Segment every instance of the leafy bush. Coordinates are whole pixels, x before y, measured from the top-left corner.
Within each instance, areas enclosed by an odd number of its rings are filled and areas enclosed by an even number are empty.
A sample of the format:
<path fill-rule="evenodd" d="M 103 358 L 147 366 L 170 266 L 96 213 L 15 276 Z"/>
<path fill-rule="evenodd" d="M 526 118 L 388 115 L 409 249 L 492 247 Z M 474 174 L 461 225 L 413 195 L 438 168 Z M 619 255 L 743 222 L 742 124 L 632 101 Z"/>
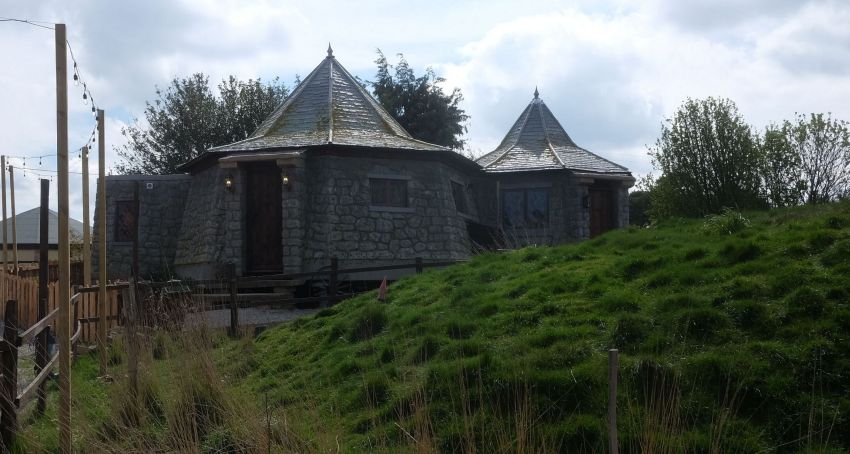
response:
<path fill-rule="evenodd" d="M 750 227 L 751 222 L 739 212 L 725 207 L 720 214 L 707 216 L 703 223 L 703 231 L 709 234 L 719 234 L 732 235 Z"/>

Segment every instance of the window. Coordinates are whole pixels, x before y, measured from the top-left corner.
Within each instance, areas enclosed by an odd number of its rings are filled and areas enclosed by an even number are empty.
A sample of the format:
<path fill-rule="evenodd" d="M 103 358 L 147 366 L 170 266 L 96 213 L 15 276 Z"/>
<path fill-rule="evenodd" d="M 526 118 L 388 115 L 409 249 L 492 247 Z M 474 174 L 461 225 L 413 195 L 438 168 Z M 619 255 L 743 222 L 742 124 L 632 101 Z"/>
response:
<path fill-rule="evenodd" d="M 134 201 L 118 201 L 116 204 L 116 227 L 114 240 L 117 242 L 131 242 L 135 240 L 136 232 L 136 225 L 137 219 L 135 205 Z"/>
<path fill-rule="evenodd" d="M 461 213 L 468 213 L 467 198 L 466 189 L 464 185 L 455 181 L 451 181 L 452 194 L 457 211 Z"/>
<path fill-rule="evenodd" d="M 371 197 L 371 205 L 385 207 L 408 207 L 407 180 L 400 179 L 378 178 L 369 178 Z"/>
<path fill-rule="evenodd" d="M 543 228 L 548 226 L 549 218 L 549 192 L 547 189 L 537 188 L 535 189 L 510 189 L 502 191 L 502 219 L 504 227 L 517 228 Z"/>

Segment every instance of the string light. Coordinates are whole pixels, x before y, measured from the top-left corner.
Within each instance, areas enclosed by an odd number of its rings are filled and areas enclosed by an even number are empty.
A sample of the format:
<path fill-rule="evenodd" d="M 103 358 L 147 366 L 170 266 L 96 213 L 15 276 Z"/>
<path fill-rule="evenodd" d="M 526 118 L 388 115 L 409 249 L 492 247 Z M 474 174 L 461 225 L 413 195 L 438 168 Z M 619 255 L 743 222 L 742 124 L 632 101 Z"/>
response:
<path fill-rule="evenodd" d="M 91 104 L 91 112 L 97 121 L 97 105 L 93 95 L 82 75 L 72 47 L 70 42 L 66 39 L 67 48 L 73 64 L 73 80 L 75 86 L 82 86 L 82 99 L 85 106 Z M 12 18 L 0 17 L 0 22 L 16 22 L 51 30 L 55 30 L 51 22 Z M 26 158 L 34 159 L 38 158 L 39 162 L 39 166 L 42 166 L 42 158 L 56 156 L 56 154 L 47 154 L 38 156 L 6 156 L 9 158 L 18 158 L 22 160 L 24 168 L 26 168 Z M 96 142 L 97 130 L 97 125 L 96 123 L 84 147 L 88 148 L 91 144 Z M 79 153 L 77 157 L 81 157 Z"/>

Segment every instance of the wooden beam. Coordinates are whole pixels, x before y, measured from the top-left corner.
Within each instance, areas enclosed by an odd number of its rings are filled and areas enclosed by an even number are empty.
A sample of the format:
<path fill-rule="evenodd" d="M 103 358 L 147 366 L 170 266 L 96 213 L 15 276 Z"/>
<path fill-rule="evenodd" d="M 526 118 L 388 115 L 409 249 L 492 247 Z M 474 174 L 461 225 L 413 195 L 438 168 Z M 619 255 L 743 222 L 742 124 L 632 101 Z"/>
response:
<path fill-rule="evenodd" d="M 89 179 L 88 158 L 89 148 L 85 146 L 81 149 L 82 171 L 82 182 L 83 224 L 84 228 L 83 235 L 83 245 L 82 249 L 83 257 L 83 284 L 87 287 L 91 285 L 91 232 L 89 207 Z"/>
<path fill-rule="evenodd" d="M 18 274 L 18 255 L 17 242 L 16 219 L 15 196 L 15 191 L 13 167 L 10 165 L 8 169 L 9 173 L 10 200 L 12 227 L 12 252 L 13 268 L 12 266 L 13 273 Z"/>
<path fill-rule="evenodd" d="M 70 339 L 71 335 L 70 318 L 70 257 L 68 224 L 69 210 L 68 137 L 67 61 L 66 40 L 66 24 L 55 24 L 55 33 L 57 128 L 57 164 L 58 176 L 57 180 L 58 206 L 59 280 L 57 302 L 60 312 L 57 328 L 59 347 L 59 364 L 60 368 L 59 385 L 60 392 L 58 417 L 59 429 L 59 451 L 63 454 L 71 454 L 71 391 L 70 368 L 71 364 Z"/>
<path fill-rule="evenodd" d="M 37 319 L 42 320 L 48 315 L 48 294 L 49 266 L 48 260 L 49 216 L 49 180 L 41 178 L 41 199 L 39 233 L 39 281 L 38 298 Z M 44 331 L 38 335 L 36 346 L 36 371 L 39 373 L 47 367 L 49 353 L 47 349 L 48 332 Z M 46 407 L 46 387 L 44 381 L 39 384 L 38 393 L 37 414 L 44 414 Z"/>
<path fill-rule="evenodd" d="M 107 282 L 106 255 L 106 192 L 105 169 L 105 147 L 104 110 L 97 109 L 98 144 L 98 176 L 99 180 L 97 198 L 99 216 L 98 221 L 98 256 L 99 287 L 97 303 L 98 307 L 99 321 L 97 326 L 100 369 L 101 376 L 106 375 L 108 361 L 107 350 L 107 317 L 105 316 L 110 305 L 107 300 L 106 286 Z"/>
<path fill-rule="evenodd" d="M 0 190 L 2 201 L 2 239 L 3 243 L 2 247 L 3 263 L 3 271 L 8 273 L 8 241 L 7 230 L 6 187 L 6 158 L 4 154 L 3 156 L 0 156 L 0 167 L 2 167 L 2 173 L 0 173 L 0 185 L 2 185 L 2 190 Z"/>

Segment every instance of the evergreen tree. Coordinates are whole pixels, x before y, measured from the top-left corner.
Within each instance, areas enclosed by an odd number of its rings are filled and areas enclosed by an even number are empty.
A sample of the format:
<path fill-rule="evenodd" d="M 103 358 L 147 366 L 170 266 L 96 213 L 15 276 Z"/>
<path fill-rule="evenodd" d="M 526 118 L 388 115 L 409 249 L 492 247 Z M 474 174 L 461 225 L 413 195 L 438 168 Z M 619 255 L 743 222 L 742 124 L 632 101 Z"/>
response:
<path fill-rule="evenodd" d="M 146 103 L 144 123 L 137 119 L 129 126 L 122 128 L 122 133 L 129 142 L 115 150 L 124 161 L 115 168 L 120 174 L 167 174 L 177 172 L 178 166 L 192 159 L 211 147 L 230 143 L 247 138 L 274 109 L 283 102 L 288 90 L 277 78 L 266 85 L 258 80 L 241 81 L 231 76 L 218 85 L 218 96 L 213 92 L 206 75 L 199 73 L 183 79 L 174 78 L 166 90 L 156 89 L 156 100 Z"/>
<path fill-rule="evenodd" d="M 445 146 L 458 150 L 462 149 L 465 143 L 463 136 L 466 131 L 465 123 L 469 118 L 459 106 L 463 98 L 460 89 L 455 88 L 447 95 L 439 85 L 444 79 L 436 75 L 431 68 L 427 68 L 423 76 L 417 77 L 402 54 L 398 54 L 399 62 L 394 66 L 389 65 L 383 53 L 378 49 L 378 57 L 375 61 L 378 68 L 374 82 L 370 82 L 374 96 L 383 106 L 414 138 L 427 142 Z"/>

